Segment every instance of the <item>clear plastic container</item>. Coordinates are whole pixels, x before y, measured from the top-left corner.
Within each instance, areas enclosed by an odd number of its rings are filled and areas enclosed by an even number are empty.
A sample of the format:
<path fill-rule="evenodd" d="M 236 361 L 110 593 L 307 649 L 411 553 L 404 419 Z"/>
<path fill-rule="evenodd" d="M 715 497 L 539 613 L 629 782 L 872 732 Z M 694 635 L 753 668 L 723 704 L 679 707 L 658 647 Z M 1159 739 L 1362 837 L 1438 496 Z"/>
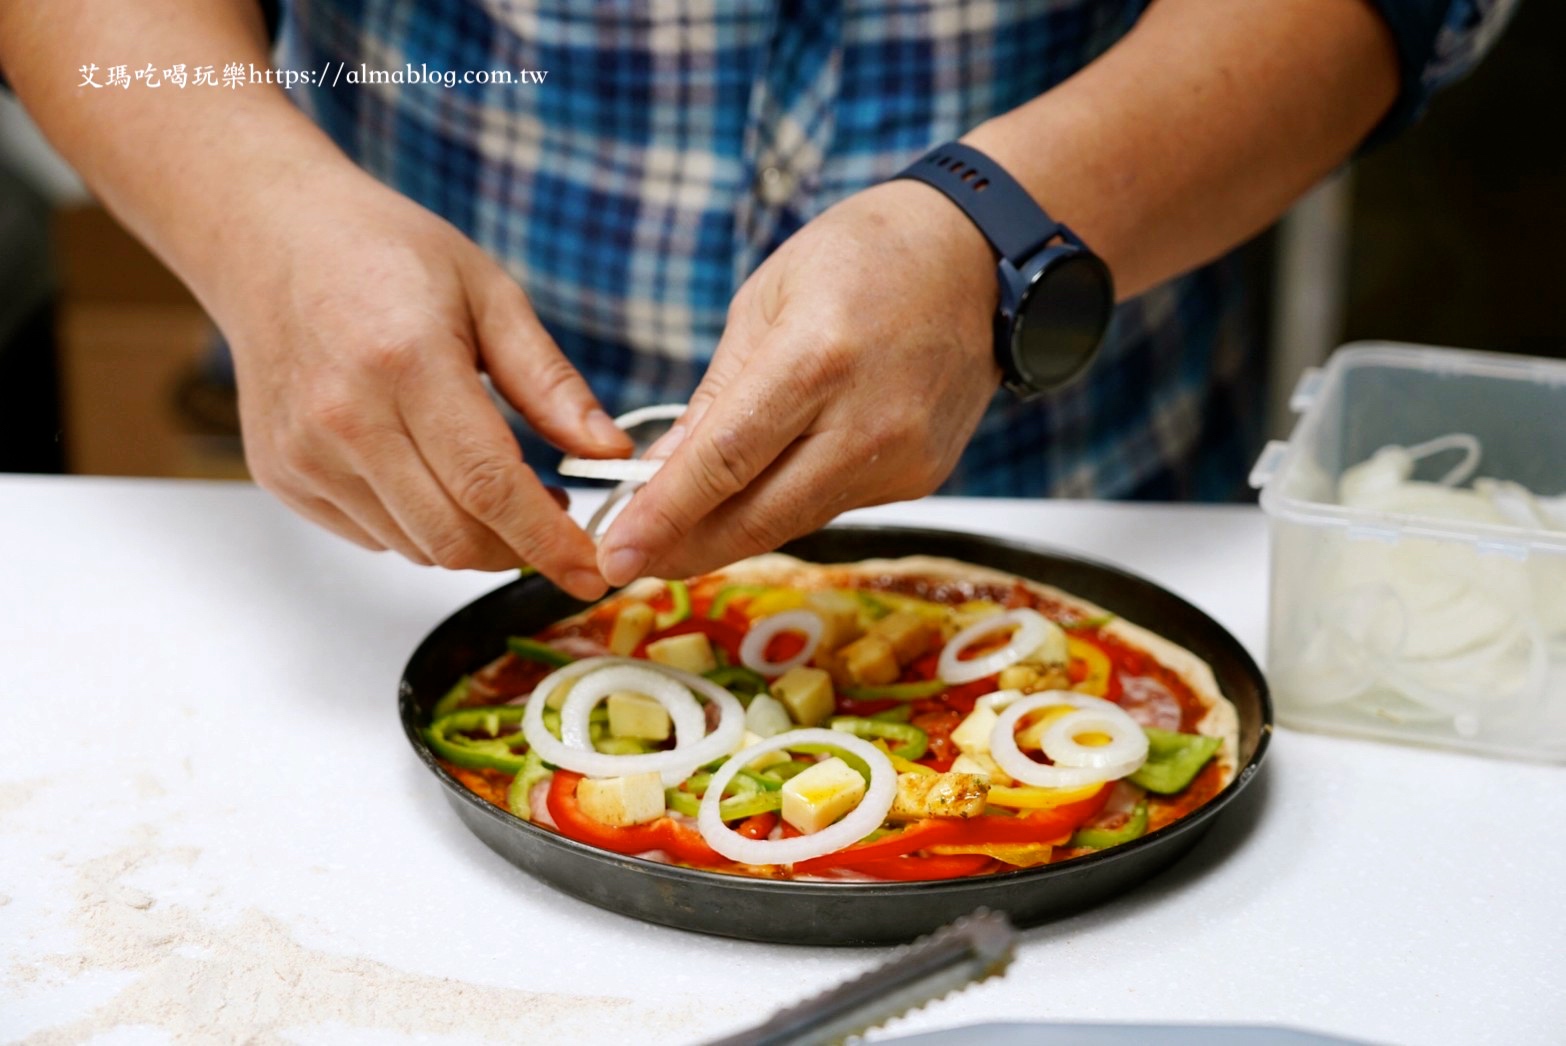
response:
<path fill-rule="evenodd" d="M 1282 724 L 1307 729 L 1448 747 L 1508 757 L 1566 763 L 1566 515 L 1566 362 L 1393 344 L 1361 344 L 1340 349 L 1323 368 L 1303 375 L 1290 406 L 1303 414 L 1288 441 L 1268 444 L 1251 476 L 1270 524 L 1271 566 L 1268 672 Z M 1482 449 L 1473 483 L 1491 491 L 1490 480 L 1514 481 L 1539 498 L 1535 526 L 1514 510 L 1501 522 L 1343 505 L 1339 500 L 1339 478 L 1387 445 L 1409 447 L 1456 433 L 1470 434 Z M 1460 455 L 1437 452 L 1418 463 L 1414 479 L 1437 482 Z"/>

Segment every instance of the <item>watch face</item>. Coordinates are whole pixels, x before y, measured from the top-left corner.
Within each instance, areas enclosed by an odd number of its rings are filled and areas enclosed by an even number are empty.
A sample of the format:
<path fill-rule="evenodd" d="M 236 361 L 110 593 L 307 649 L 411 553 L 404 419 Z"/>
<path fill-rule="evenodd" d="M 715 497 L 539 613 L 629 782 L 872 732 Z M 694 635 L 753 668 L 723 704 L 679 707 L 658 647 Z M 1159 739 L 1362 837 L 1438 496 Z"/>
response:
<path fill-rule="evenodd" d="M 1034 390 L 1057 387 L 1076 375 L 1091 360 L 1102 339 L 1113 307 L 1113 288 L 1107 268 L 1095 255 L 1073 247 L 1062 247 L 1040 257 L 1038 271 L 1024 293 L 1018 305 L 1012 340 L 1013 360 L 1023 381 Z"/>

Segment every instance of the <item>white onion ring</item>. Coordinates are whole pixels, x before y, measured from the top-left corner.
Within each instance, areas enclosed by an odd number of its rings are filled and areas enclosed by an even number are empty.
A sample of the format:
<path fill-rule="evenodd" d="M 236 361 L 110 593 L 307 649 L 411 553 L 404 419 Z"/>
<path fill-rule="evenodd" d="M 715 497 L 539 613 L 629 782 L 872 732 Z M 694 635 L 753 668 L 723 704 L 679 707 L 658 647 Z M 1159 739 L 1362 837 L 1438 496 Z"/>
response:
<path fill-rule="evenodd" d="M 941 680 L 951 684 L 963 684 L 993 675 L 1025 658 L 1039 648 L 1048 637 L 1049 620 L 1031 608 L 1017 608 L 984 619 L 959 631 L 941 650 L 938 665 L 938 673 Z M 1008 628 L 1014 626 L 1015 632 L 1004 647 L 970 660 L 960 660 L 960 654 L 975 643 Z"/>
<path fill-rule="evenodd" d="M 523 731 L 530 746 L 548 763 L 596 778 L 644 772 L 659 772 L 666 786 L 675 786 L 699 766 L 737 750 L 744 732 L 744 710 L 734 695 L 711 681 L 674 668 L 632 658 L 600 657 L 574 662 L 548 675 L 536 686 L 524 712 Z M 665 751 L 625 755 L 599 753 L 589 745 L 580 749 L 554 737 L 543 724 L 543 712 L 549 694 L 565 683 L 575 681 L 589 673 L 617 666 L 637 667 L 667 676 L 716 706 L 720 714 L 717 728 L 696 740 L 676 729 L 676 748 Z"/>
<path fill-rule="evenodd" d="M 816 651 L 824 632 L 824 623 L 818 615 L 808 610 L 800 609 L 773 614 L 754 623 L 743 639 L 739 652 L 742 663 L 748 668 L 764 676 L 778 676 L 809 661 Z M 773 638 L 786 632 L 803 632 L 806 638 L 803 648 L 794 656 L 778 662 L 769 661 L 766 651 Z"/>
<path fill-rule="evenodd" d="M 587 459 L 567 454 L 556 468 L 560 475 L 573 477 L 625 481 L 643 484 L 650 480 L 664 464 L 663 460 L 631 459 Z M 649 421 L 678 419 L 686 410 L 686 404 L 663 404 L 634 409 L 615 418 L 613 423 L 623 430 L 633 429 Z"/>
<path fill-rule="evenodd" d="M 882 824 L 895 799 L 897 774 L 886 754 L 868 742 L 840 731 L 818 728 L 790 730 L 742 750 L 714 773 L 699 807 L 697 826 L 704 840 L 723 857 L 748 865 L 784 865 L 826 855 L 858 842 Z M 725 789 L 741 769 L 762 755 L 786 749 L 795 744 L 819 744 L 856 755 L 869 766 L 871 779 L 861 802 L 840 820 L 818 832 L 787 839 L 748 839 L 723 824 L 719 805 Z"/>
<path fill-rule="evenodd" d="M 1066 713 L 1046 728 L 1041 739 L 1041 748 L 1056 766 L 1096 769 L 1112 768 L 1134 762 L 1139 767 L 1146 759 L 1149 747 L 1146 735 L 1128 714 L 1118 709 L 1115 715 L 1089 709 Z M 1085 745 L 1076 740 L 1077 736 L 1089 732 L 1099 733 L 1109 736 L 1110 743 L 1100 746 Z"/>
<path fill-rule="evenodd" d="M 598 669 L 583 676 L 572 686 L 560 708 L 561 742 L 571 748 L 586 750 L 592 747 L 589 720 L 592 709 L 610 694 L 619 691 L 629 691 L 646 695 L 659 703 L 668 713 L 672 721 L 677 748 L 682 740 L 688 744 L 707 733 L 704 712 L 689 689 L 663 673 L 640 665 L 616 665 Z"/>
<path fill-rule="evenodd" d="M 607 525 L 622 511 L 629 498 L 644 484 L 627 480 L 618 484 L 609 493 L 602 504 L 594 511 L 584 529 L 589 538 L 596 543 Z"/>
<path fill-rule="evenodd" d="M 990 739 L 991 758 L 1011 777 L 1026 784 L 1050 788 L 1067 788 L 1080 787 L 1124 777 L 1139 768 L 1145 760 L 1145 752 L 1136 760 L 1106 767 L 1052 766 L 1039 763 L 1024 755 L 1017 746 L 1015 732 L 1019 720 L 1029 712 L 1060 705 L 1070 705 L 1078 709 L 1098 711 L 1101 706 L 1109 706 L 1120 714 L 1125 714 L 1110 702 L 1071 691 L 1048 691 L 1029 695 L 1010 702 L 998 717 Z"/>

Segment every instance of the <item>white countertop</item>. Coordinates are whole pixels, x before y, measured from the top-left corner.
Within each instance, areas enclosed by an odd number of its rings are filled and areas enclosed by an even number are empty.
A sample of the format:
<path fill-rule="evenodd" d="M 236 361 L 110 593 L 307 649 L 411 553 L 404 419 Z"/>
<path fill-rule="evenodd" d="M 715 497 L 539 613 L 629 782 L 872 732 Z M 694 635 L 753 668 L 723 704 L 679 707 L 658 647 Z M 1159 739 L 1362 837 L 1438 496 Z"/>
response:
<path fill-rule="evenodd" d="M 396 681 L 413 646 L 448 612 L 506 579 L 430 571 L 357 550 L 297 520 L 259 491 L 238 484 L 0 477 L 0 988 L 0 1039 L 47 1042 L 280 1041 L 321 1042 L 690 1042 L 729 1031 L 870 966 L 882 951 L 810 949 L 722 940 L 639 923 L 563 896 L 516 870 L 468 834 L 403 738 L 395 710 Z M 1566 1042 L 1566 782 L 1561 769 L 1282 731 L 1261 775 L 1187 859 L 1124 899 L 1026 933 L 1012 972 L 894 1025 L 901 1032 L 994 1020 L 1274 1023 L 1388 1043 Z M 1265 521 L 1256 509 L 935 500 L 861 514 L 879 520 L 950 526 L 1049 543 L 1119 563 L 1167 585 L 1212 613 L 1260 656 L 1265 641 Z"/>

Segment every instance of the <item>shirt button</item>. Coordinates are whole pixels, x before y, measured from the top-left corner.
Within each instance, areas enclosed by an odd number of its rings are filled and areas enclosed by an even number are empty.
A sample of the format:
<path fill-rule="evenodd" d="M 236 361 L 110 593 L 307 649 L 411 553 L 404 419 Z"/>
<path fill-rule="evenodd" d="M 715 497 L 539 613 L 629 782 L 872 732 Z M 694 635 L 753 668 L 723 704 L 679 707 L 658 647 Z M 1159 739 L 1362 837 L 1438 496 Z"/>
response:
<path fill-rule="evenodd" d="M 764 203 L 775 207 L 784 205 L 794 197 L 798 187 L 798 177 L 786 169 L 772 164 L 762 169 L 757 180 L 757 194 Z"/>

